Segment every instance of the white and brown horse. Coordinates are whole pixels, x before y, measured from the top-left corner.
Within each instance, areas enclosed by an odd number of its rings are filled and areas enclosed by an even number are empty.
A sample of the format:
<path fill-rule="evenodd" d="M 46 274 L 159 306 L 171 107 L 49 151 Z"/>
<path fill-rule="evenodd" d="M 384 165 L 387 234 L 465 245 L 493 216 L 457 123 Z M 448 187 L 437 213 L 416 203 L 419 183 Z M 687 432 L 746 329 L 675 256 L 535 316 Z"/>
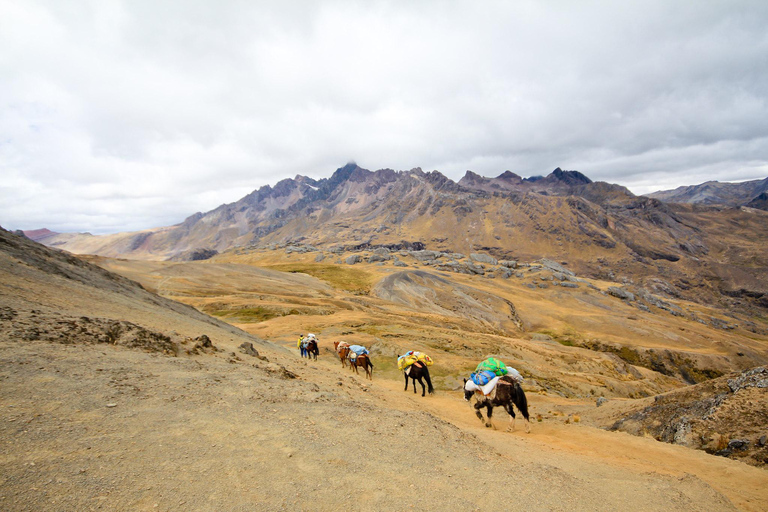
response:
<path fill-rule="evenodd" d="M 506 431 L 512 431 L 515 427 L 515 413 L 513 409 L 514 404 L 522 414 L 525 420 L 525 426 L 526 432 L 530 432 L 530 426 L 527 399 L 523 390 L 519 383 L 509 376 L 504 376 L 498 379 L 495 391 L 489 396 L 484 396 L 481 392 L 468 390 L 466 388 L 467 379 L 464 379 L 465 385 L 465 400 L 469 402 L 474 394 L 479 400 L 473 405 L 477 416 L 486 426 L 495 428 L 492 421 L 492 411 L 495 406 L 502 406 L 510 416 L 510 423 Z M 483 418 L 481 410 L 484 406 L 486 408 L 487 420 Z"/>

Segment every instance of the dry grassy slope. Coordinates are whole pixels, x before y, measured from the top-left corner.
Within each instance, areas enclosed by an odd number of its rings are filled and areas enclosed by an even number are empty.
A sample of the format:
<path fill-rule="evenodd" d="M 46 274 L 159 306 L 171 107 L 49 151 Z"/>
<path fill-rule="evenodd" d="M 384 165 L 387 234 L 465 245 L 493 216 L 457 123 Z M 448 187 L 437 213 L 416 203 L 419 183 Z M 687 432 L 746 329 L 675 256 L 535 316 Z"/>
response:
<path fill-rule="evenodd" d="M 196 333 L 188 330 L 181 334 L 194 337 L 204 333 L 206 329 L 215 330 L 223 336 L 236 331 L 227 324 L 211 318 L 185 305 L 148 292 L 136 283 L 117 274 L 105 271 L 67 253 L 52 250 L 0 229 L 0 269 L 3 273 L 2 290 L 2 300 L 21 305 L 26 309 L 43 308 L 48 311 L 77 309 L 84 315 L 134 322 L 154 330 L 164 330 L 167 317 L 175 316 L 183 318 L 188 324 L 196 326 Z M 56 289 L 57 293 L 51 294 L 50 289 Z"/>
<path fill-rule="evenodd" d="M 646 396 L 681 386 L 678 366 L 687 364 L 689 370 L 727 372 L 766 363 L 768 352 L 766 337 L 741 330 L 722 330 L 654 308 L 647 313 L 581 283 L 577 289 L 554 287 L 530 289 L 530 284 L 549 274 L 536 267 L 521 269 L 522 278 L 495 279 L 437 272 L 405 256 L 410 268 L 364 264 L 352 266 L 314 261 L 315 254 L 287 254 L 277 251 L 258 251 L 247 254 L 225 253 L 212 261 L 178 264 L 156 263 L 150 273 L 145 263 L 135 263 L 140 272 L 127 273 L 133 262 L 103 261 L 103 266 L 141 280 L 145 285 L 228 320 L 248 331 L 291 348 L 299 332 L 317 332 L 326 348 L 338 339 L 369 345 L 378 356 L 377 366 L 394 376 L 395 356 L 413 348 L 429 352 L 438 361 L 434 369 L 438 386 L 446 390 L 457 386 L 478 360 L 496 353 L 531 377 L 531 389 L 570 396 Z M 643 359 L 651 352 L 671 355 L 665 361 L 670 377 L 651 370 Z M 700 318 L 722 317 L 722 312 L 679 301 L 680 310 Z M 497 302 L 496 322 L 481 321 L 476 313 L 478 300 Z M 257 272 L 253 264 L 319 276 L 327 281 L 309 278 L 297 286 L 297 274 Z M 523 331 L 509 319 L 509 303 L 513 305 Z M 613 283 L 595 282 L 603 290 Z"/>
<path fill-rule="evenodd" d="M 296 355 L 145 292 L 128 282 L 68 257 L 35 248 L 25 240 L 8 241 L 32 251 L 25 255 L 0 244 L 0 508 L 11 511 L 52 509 L 199 510 L 351 509 L 356 510 L 452 510 L 483 507 L 486 502 L 476 483 L 479 474 L 499 502 L 533 510 L 611 510 L 632 508 L 641 501 L 645 510 L 760 510 L 768 497 L 766 472 L 736 462 L 677 447 L 563 422 L 565 413 L 580 402 L 531 393 L 532 413 L 541 416 L 530 435 L 484 430 L 458 396 L 444 392 L 425 399 L 401 392 L 401 382 L 377 373 L 372 384 L 347 374 L 325 352 L 317 362 L 303 363 Z M 175 337 L 208 333 L 222 352 L 174 357 L 97 342 L 86 332 L 69 329 L 84 316 L 133 322 Z M 149 263 L 114 261 L 156 284 L 170 271 L 166 284 L 180 294 L 218 280 L 236 289 L 233 297 L 257 291 L 252 283 L 260 282 L 275 299 L 281 298 L 274 273 L 217 264 L 205 269 L 194 265 L 175 266 Z M 367 326 L 358 313 L 370 309 L 360 296 L 334 293 L 330 300 L 351 306 L 346 312 L 357 327 L 342 326 L 354 333 Z M 321 299 L 328 287 L 299 275 L 286 277 L 303 279 L 304 300 Z M 242 341 L 254 341 L 269 363 L 236 351 Z M 32 326 L 44 332 L 39 341 L 18 335 L 17 330 Z M 566 351 L 567 347 L 543 345 L 532 349 L 545 356 Z M 333 316 L 291 315 L 286 320 L 306 319 L 314 325 Z M 427 478 L 430 493 L 419 492 L 415 485 Z M 389 319 L 402 318 L 404 311 L 395 309 Z M 384 313 L 392 306 L 372 300 Z M 286 287 L 284 299 L 298 300 Z M 470 343 L 474 334 L 456 332 Z M 500 338 L 479 333 L 489 343 Z M 529 342 L 518 340 L 521 352 Z"/>
<path fill-rule="evenodd" d="M 763 249 L 768 243 L 768 223 L 764 222 L 767 214 L 758 210 L 713 210 L 699 207 L 653 205 L 641 201 L 611 205 L 606 210 L 577 197 L 552 197 L 528 194 L 515 198 L 488 195 L 479 196 L 465 192 L 437 192 L 427 187 L 403 192 L 401 201 L 366 204 L 348 212 L 331 216 L 322 210 L 287 223 L 280 229 L 264 237 L 262 243 L 284 243 L 291 240 L 300 240 L 318 247 L 397 244 L 403 241 L 420 241 L 430 249 L 465 253 L 485 249 L 499 258 L 534 260 L 544 255 L 555 260 L 566 261 L 581 274 L 616 279 L 624 278 L 640 284 L 653 279 L 662 279 L 672 294 L 707 303 L 716 301 L 723 306 L 734 304 L 722 291 L 745 289 L 760 294 L 768 287 Z M 747 298 L 742 305 L 750 307 L 753 315 L 760 312 Z"/>

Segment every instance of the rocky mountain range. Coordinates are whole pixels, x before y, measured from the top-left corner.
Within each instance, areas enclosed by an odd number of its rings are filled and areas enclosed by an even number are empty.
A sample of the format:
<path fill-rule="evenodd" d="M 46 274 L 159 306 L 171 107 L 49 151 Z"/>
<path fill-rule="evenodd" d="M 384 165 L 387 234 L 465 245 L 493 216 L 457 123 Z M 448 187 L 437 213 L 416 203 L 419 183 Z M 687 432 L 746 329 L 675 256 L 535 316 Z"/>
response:
<path fill-rule="evenodd" d="M 532 260 L 545 257 L 564 262 L 584 276 L 642 282 L 666 296 L 731 302 L 764 307 L 768 305 L 768 258 L 764 250 L 768 241 L 767 213 L 758 210 L 662 202 L 659 198 L 636 196 L 622 186 L 592 180 L 578 172 L 556 169 L 546 177 L 522 178 L 508 171 L 492 179 L 469 172 L 457 183 L 436 171 L 382 169 L 374 172 L 349 164 L 336 170 L 330 178 L 318 180 L 300 176 L 260 188 L 239 200 L 205 213 L 197 212 L 176 226 L 111 235 L 28 233 L 46 244 L 76 253 L 140 259 L 200 260 L 225 251 L 264 247 L 310 246 L 339 253 L 369 249 L 426 249 L 452 253 L 486 252 L 500 260 Z"/>

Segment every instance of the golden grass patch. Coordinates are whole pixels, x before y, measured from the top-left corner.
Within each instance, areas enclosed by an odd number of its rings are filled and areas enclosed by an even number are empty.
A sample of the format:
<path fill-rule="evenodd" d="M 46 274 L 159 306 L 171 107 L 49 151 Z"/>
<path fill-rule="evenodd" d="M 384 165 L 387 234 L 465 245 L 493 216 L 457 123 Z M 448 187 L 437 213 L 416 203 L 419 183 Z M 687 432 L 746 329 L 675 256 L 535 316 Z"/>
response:
<path fill-rule="evenodd" d="M 373 275 L 361 269 L 336 265 L 325 265 L 294 263 L 287 264 L 278 264 L 265 267 L 274 270 L 292 273 L 303 273 L 324 281 L 336 289 L 358 294 L 368 294 L 375 280 Z"/>

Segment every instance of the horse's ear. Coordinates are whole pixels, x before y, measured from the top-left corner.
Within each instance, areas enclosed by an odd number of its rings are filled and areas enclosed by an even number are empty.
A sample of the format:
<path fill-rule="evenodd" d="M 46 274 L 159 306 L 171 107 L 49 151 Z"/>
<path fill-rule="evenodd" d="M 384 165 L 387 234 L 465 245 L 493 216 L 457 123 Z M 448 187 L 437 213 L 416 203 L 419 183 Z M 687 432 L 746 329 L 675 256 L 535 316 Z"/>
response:
<path fill-rule="evenodd" d="M 466 385 L 467 381 L 467 380 L 465 377 L 463 380 L 465 385 Z"/>

